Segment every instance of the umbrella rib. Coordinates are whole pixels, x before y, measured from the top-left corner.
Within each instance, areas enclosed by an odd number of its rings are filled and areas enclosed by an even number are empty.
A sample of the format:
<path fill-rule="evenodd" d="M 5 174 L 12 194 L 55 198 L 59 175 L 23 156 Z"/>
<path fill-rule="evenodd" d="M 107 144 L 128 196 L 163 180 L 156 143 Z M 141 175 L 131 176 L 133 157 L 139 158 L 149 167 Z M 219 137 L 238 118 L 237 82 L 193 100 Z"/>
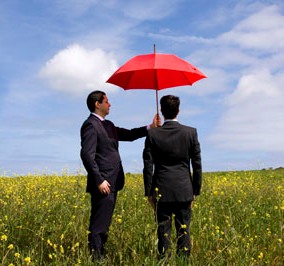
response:
<path fill-rule="evenodd" d="M 192 83 L 185 74 L 185 72 L 182 72 L 182 74 L 185 78 L 185 79 L 189 81 L 190 84 L 188 85 L 192 85 Z"/>

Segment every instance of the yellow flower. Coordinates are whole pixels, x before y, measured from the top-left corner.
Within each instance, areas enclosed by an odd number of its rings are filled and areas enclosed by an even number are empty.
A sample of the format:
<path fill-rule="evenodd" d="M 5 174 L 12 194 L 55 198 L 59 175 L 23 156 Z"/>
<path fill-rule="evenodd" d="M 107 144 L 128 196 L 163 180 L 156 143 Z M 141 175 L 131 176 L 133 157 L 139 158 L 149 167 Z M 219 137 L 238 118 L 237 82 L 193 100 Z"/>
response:
<path fill-rule="evenodd" d="M 25 262 L 30 263 L 31 262 L 31 258 L 30 257 L 26 257 L 24 260 Z"/>
<path fill-rule="evenodd" d="M 20 253 L 16 252 L 18 253 L 16 253 L 13 255 L 17 258 L 20 258 Z"/>
<path fill-rule="evenodd" d="M 8 246 L 8 250 L 9 248 L 10 250 L 14 248 L 13 244 L 11 244 Z"/>
<path fill-rule="evenodd" d="M 7 235 L 2 235 L 1 237 L 1 241 L 7 241 L 8 238 Z"/>
<path fill-rule="evenodd" d="M 186 224 L 182 224 L 181 227 L 182 229 L 186 229 L 187 227 L 187 225 Z"/>
<path fill-rule="evenodd" d="M 64 249 L 62 245 L 60 245 L 60 251 L 63 255 L 64 253 Z"/>
<path fill-rule="evenodd" d="M 76 243 L 75 244 L 75 245 L 71 247 L 72 252 L 75 252 L 76 247 L 79 247 L 79 242 L 78 242 Z"/>

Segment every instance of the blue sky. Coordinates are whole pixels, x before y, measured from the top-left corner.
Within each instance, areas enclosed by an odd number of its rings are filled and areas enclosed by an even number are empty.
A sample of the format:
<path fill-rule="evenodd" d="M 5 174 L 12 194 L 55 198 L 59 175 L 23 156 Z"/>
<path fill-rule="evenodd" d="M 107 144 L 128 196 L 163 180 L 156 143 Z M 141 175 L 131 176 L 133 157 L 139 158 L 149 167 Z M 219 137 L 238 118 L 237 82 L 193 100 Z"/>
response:
<path fill-rule="evenodd" d="M 284 16 L 284 2 L 280 0 L 269 1 L 173 0 L 138 1 L 110 0 L 8 0 L 0 3 L 0 168 L 0 175 L 13 175 L 43 173 L 82 172 L 82 164 L 79 156 L 80 148 L 80 127 L 89 114 L 85 102 L 88 93 L 95 89 L 105 90 L 112 105 L 109 117 L 117 126 L 129 128 L 140 126 L 150 123 L 155 113 L 155 92 L 151 90 L 125 90 L 105 82 L 118 67 L 135 55 L 152 53 L 154 43 L 158 53 L 172 53 L 192 63 L 209 77 L 192 85 L 159 91 L 159 97 L 168 94 L 178 95 L 181 100 L 180 122 L 197 128 L 202 150 L 203 170 L 207 171 L 257 169 L 284 166 Z M 120 142 L 120 150 L 125 172 L 143 172 L 142 154 L 144 139 L 129 143 Z"/>

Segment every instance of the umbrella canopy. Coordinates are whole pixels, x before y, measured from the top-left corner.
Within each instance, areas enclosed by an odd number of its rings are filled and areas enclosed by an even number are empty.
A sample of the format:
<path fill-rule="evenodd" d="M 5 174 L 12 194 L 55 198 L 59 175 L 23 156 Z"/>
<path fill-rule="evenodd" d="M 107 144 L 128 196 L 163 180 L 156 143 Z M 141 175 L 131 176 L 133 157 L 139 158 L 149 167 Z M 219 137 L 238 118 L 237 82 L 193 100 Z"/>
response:
<path fill-rule="evenodd" d="M 152 54 L 138 55 L 129 60 L 116 71 L 107 81 L 107 82 L 121 87 L 126 90 L 131 89 L 148 89 L 161 90 L 167 88 L 179 86 L 190 85 L 199 80 L 206 77 L 201 71 L 191 64 L 175 55 L 171 54 L 164 54 L 154 53 Z"/>
<path fill-rule="evenodd" d="M 201 71 L 191 64 L 175 55 L 171 54 L 162 54 L 154 52 L 155 53 L 149 54 L 139 55 L 132 58 L 119 68 L 106 82 L 119 86 L 126 90 L 131 89 L 151 89 L 156 90 L 156 103 L 157 115 L 158 113 L 158 90 L 160 90 L 172 87 L 190 85 L 199 80 L 206 77 Z"/>

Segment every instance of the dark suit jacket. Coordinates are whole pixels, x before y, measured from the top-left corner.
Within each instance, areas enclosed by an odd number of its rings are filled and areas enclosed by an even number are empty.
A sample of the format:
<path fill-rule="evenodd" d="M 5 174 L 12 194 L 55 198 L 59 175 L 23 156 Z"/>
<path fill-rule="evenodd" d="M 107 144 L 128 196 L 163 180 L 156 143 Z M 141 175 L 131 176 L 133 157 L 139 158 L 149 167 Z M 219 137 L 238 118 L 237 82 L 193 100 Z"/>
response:
<path fill-rule="evenodd" d="M 123 128 L 115 127 L 111 121 L 107 120 L 103 121 L 91 114 L 81 127 L 81 153 L 80 153 L 83 164 L 87 172 L 87 192 L 98 192 L 98 185 L 102 183 L 105 179 L 111 184 L 111 191 L 117 191 L 123 188 L 124 184 L 124 173 L 118 148 L 119 146 L 118 141 L 132 141 L 147 135 L 147 130 L 146 126 L 129 130 Z"/>
<path fill-rule="evenodd" d="M 164 123 L 162 127 L 156 128 L 149 130 L 148 135 L 145 141 L 145 147 L 143 153 L 144 167 L 143 172 L 145 192 L 145 196 L 156 196 L 155 194 L 161 194 L 160 202 L 183 202 L 193 200 L 193 196 L 200 194 L 202 175 L 200 148 L 196 129 L 182 125 L 176 121 L 169 121 Z M 192 166 L 193 174 L 191 174 L 190 165 Z M 155 192 L 156 188 L 158 188 L 158 192 Z"/>

